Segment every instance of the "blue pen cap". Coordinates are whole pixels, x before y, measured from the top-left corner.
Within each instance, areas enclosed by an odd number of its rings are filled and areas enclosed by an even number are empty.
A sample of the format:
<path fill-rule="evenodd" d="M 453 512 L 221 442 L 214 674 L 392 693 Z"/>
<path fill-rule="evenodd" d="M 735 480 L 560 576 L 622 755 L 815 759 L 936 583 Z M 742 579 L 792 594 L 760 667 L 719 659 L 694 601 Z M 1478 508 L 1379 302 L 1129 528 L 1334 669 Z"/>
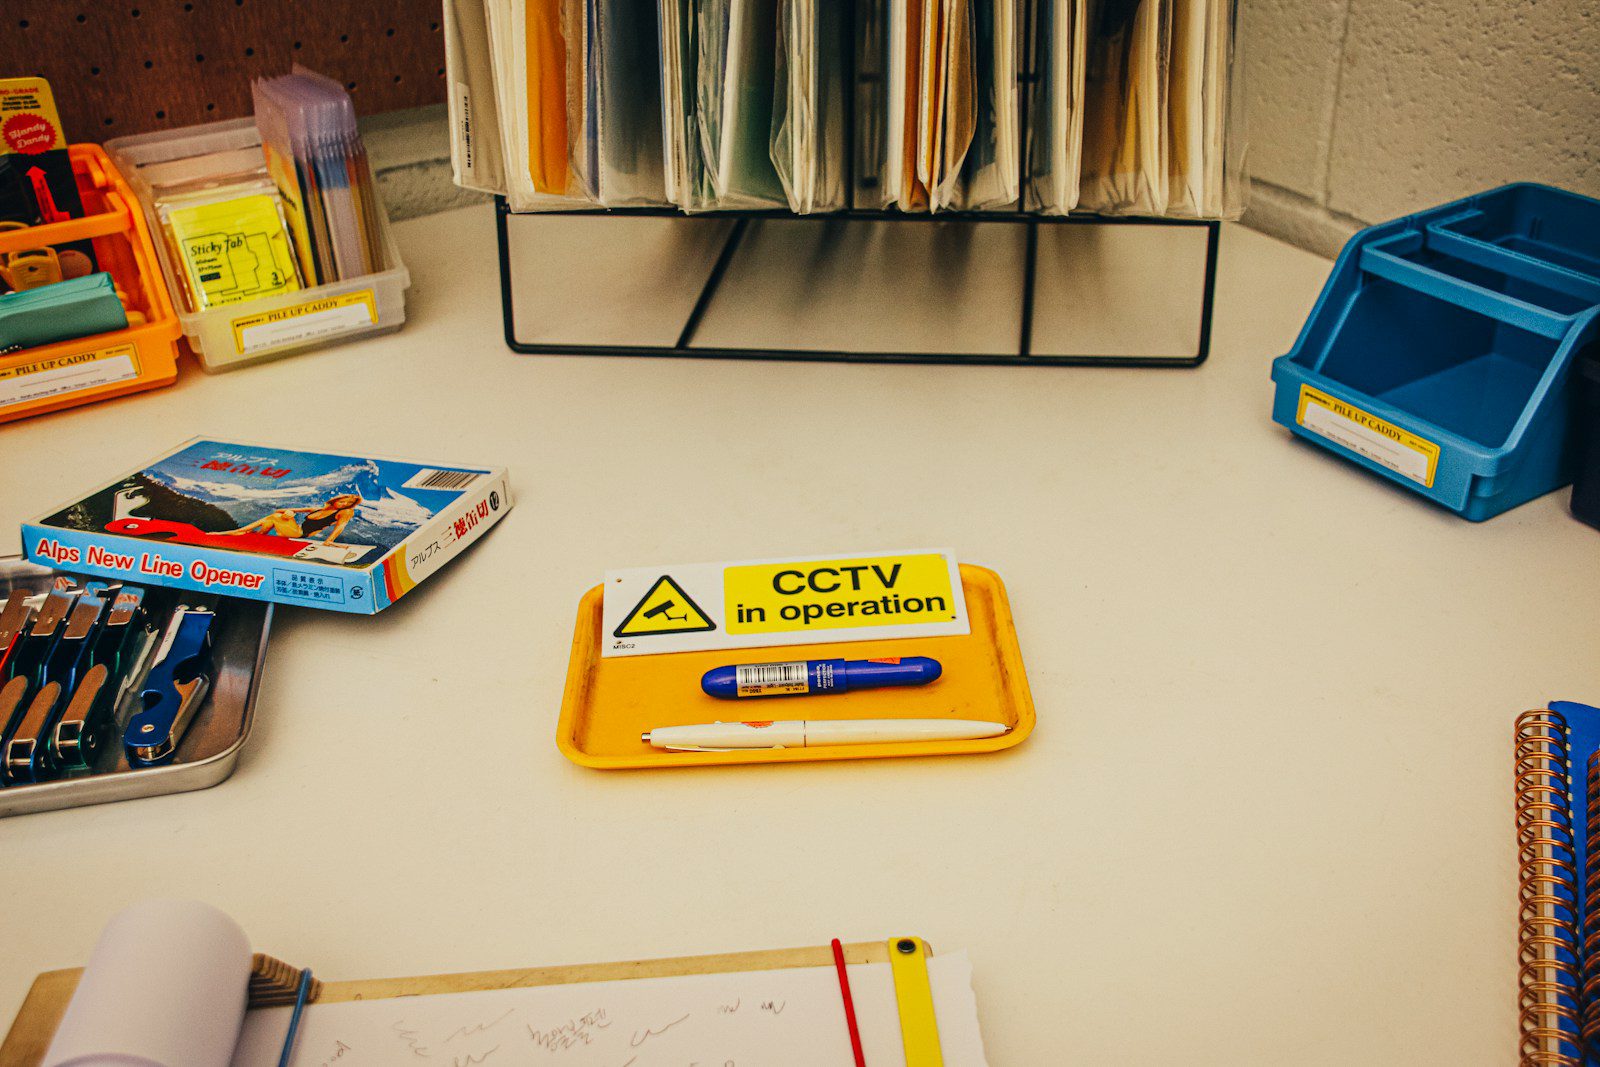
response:
<path fill-rule="evenodd" d="M 942 675 L 942 665 L 935 659 L 919 656 L 849 661 L 844 665 L 847 684 L 840 688 L 858 688 L 923 685 L 933 682 Z"/>

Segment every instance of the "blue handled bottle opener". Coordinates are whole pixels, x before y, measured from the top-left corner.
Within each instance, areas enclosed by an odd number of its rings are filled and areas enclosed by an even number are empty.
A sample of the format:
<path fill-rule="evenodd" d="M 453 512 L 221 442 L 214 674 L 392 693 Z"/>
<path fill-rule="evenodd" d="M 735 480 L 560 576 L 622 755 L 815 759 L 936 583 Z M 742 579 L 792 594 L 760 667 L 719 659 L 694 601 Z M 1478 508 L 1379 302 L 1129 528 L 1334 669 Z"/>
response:
<path fill-rule="evenodd" d="M 154 658 L 138 701 L 139 710 L 131 717 L 124 732 L 124 744 L 131 762 L 140 765 L 159 763 L 171 757 L 209 688 L 211 638 L 216 615 L 209 609 L 180 606 L 175 610 Z"/>
<path fill-rule="evenodd" d="M 0 756 L 4 751 L 22 723 L 32 697 L 46 682 L 47 666 L 80 589 L 59 589 L 50 590 L 30 625 L 15 641 L 0 691 Z M 0 773 L 0 784 L 4 783 L 4 776 Z"/>
<path fill-rule="evenodd" d="M 6 784 L 35 783 L 52 777 L 57 768 L 48 740 L 79 683 L 93 665 L 93 655 L 101 627 L 103 611 L 106 607 L 104 583 L 91 583 L 77 600 L 43 666 L 42 683 L 0 753 L 0 776 Z"/>
<path fill-rule="evenodd" d="M 115 731 L 117 699 L 126 687 L 131 687 L 155 643 L 156 628 L 147 609 L 145 590 L 136 586 L 124 586 L 115 592 L 86 669 L 81 673 L 49 740 L 50 754 L 58 767 L 67 772 L 89 770 L 103 745 Z"/>

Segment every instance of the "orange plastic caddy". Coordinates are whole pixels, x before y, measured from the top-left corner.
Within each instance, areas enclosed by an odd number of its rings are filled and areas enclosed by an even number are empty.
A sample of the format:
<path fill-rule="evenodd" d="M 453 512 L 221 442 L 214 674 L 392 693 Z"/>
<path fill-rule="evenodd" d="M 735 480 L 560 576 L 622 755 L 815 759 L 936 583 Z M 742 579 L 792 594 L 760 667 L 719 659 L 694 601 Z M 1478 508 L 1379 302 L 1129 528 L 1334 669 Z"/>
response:
<path fill-rule="evenodd" d="M 0 355 L 0 423 L 172 383 L 175 377 L 181 327 L 166 288 L 147 226 L 133 194 L 99 145 L 69 145 L 69 156 L 87 216 L 0 233 L 0 255 L 90 239 L 101 271 L 109 271 L 118 290 L 126 296 L 126 310 L 143 317 L 143 322 L 124 329 Z"/>

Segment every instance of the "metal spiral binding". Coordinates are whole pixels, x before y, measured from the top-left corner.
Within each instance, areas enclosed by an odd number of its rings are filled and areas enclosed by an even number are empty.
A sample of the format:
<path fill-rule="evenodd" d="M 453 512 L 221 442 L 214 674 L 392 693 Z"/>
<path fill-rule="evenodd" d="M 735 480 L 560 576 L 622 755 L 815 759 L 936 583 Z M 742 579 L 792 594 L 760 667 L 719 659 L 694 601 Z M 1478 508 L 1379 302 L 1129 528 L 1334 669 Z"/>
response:
<path fill-rule="evenodd" d="M 1585 1045 L 1590 1050 L 1600 1049 L 1600 922 L 1593 919 L 1582 923 L 1583 935 L 1582 975 L 1583 979 L 1581 1004 L 1582 1032 Z M 1589 756 L 1587 767 L 1587 801 L 1586 840 L 1591 843 L 1585 862 L 1585 910 L 1589 912 L 1600 898 L 1600 858 L 1595 855 L 1594 843 L 1600 842 L 1600 749 Z"/>
<path fill-rule="evenodd" d="M 1578 880 L 1573 822 L 1569 798 L 1568 727 L 1563 717 L 1544 708 L 1520 714 L 1515 724 L 1515 779 L 1519 896 L 1519 961 L 1520 1063 L 1525 1067 L 1582 1067 L 1579 953 Z"/>

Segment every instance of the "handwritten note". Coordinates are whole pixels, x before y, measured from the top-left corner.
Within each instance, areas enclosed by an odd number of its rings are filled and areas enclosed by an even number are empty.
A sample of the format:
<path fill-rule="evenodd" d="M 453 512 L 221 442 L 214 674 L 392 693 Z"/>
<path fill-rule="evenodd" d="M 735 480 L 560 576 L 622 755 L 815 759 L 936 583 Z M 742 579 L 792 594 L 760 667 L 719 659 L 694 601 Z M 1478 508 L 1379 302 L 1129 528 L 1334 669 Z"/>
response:
<path fill-rule="evenodd" d="M 586 983 L 316 1005 L 306 1008 L 296 1044 L 293 1067 L 372 1067 L 414 1064 L 418 1067 L 519 1067 L 812 1067 L 853 1064 L 836 974 L 831 967 L 791 969 Z M 932 957 L 928 966 L 946 1067 L 986 1067 L 967 957 L 964 952 Z M 849 974 L 867 1061 L 875 1067 L 905 1067 L 889 965 L 851 965 Z M 289 1010 L 280 1007 L 247 1013 L 232 1067 L 274 1067 L 279 1058 Z"/>

